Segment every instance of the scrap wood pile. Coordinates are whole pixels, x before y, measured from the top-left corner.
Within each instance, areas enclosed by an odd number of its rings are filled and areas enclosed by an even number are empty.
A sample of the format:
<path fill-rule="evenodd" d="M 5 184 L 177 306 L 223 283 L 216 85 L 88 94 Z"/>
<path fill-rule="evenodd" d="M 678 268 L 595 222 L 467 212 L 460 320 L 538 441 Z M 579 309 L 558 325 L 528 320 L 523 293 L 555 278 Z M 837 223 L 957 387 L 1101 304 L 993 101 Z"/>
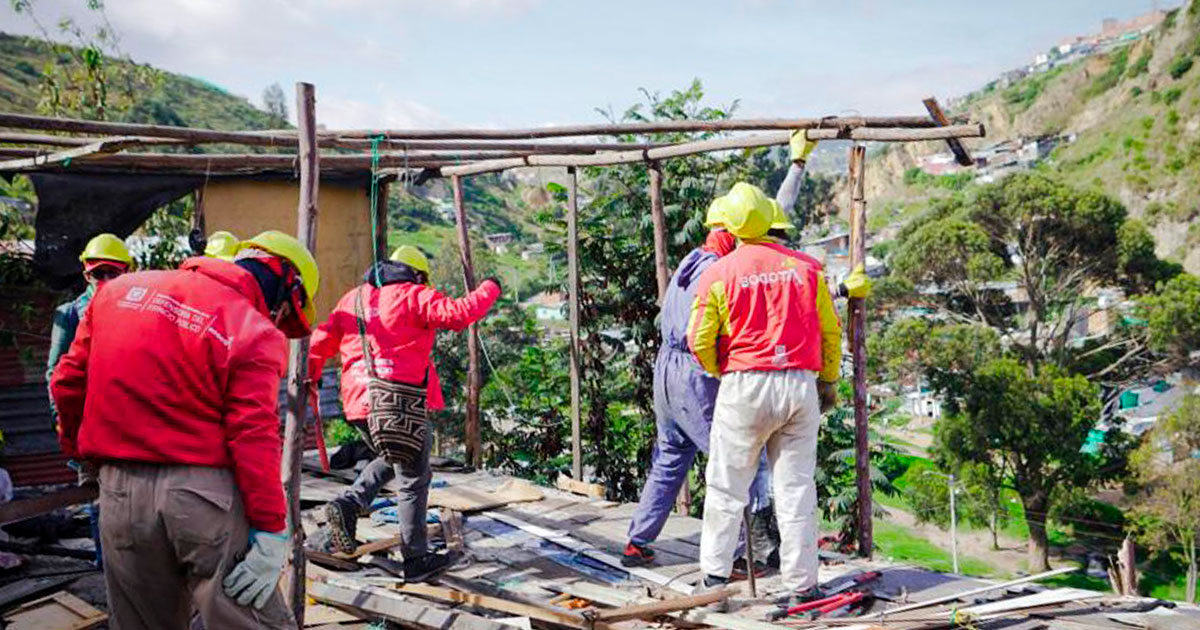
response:
<path fill-rule="evenodd" d="M 632 506 L 596 499 L 596 489 L 561 480 L 558 489 L 539 488 L 521 480 L 479 473 L 439 473 L 431 496 L 430 539 L 462 554 L 459 563 L 431 584 L 406 584 L 388 550 L 399 543 L 377 512 L 359 519 L 360 549 L 353 555 L 324 554 L 310 550 L 309 597 L 324 607 L 364 620 L 386 620 L 403 626 L 443 630 L 500 630 L 504 628 L 637 628 L 651 625 L 722 628 L 728 630 L 778 630 L 782 628 L 816 628 L 933 630 L 943 628 L 1005 629 L 1159 628 L 1200 629 L 1200 612 L 1153 599 L 1122 598 L 1084 589 L 1049 589 L 1033 581 L 1074 571 L 1066 569 L 997 584 L 928 571 L 838 557 L 820 570 L 826 598 L 786 610 L 775 603 L 784 592 L 776 575 L 758 579 L 758 597 L 750 597 L 746 583 L 734 583 L 726 592 L 691 593 L 697 577 L 699 520 L 673 515 L 657 545 L 658 560 L 650 567 L 628 568 L 620 565 L 619 555 Z M 335 476 L 306 476 L 302 500 L 312 507 L 334 495 L 351 474 L 333 471 Z M 320 509 L 306 510 L 306 530 L 318 532 Z M 727 597 L 730 612 L 711 612 L 705 607 Z M 307 625 L 326 619 L 318 613 Z"/>

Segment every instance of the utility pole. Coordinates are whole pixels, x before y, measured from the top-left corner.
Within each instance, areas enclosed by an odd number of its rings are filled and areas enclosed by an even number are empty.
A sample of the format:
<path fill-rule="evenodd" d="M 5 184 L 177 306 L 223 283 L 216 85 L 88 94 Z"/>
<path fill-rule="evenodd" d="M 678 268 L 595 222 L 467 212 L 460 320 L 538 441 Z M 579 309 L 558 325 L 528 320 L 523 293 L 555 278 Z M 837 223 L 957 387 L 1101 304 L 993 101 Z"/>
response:
<path fill-rule="evenodd" d="M 952 565 L 953 574 L 959 574 L 959 568 L 957 544 L 957 533 L 956 494 L 956 487 L 955 476 L 952 472 L 949 476 L 950 509 L 951 527 Z"/>
<path fill-rule="evenodd" d="M 957 524 L 956 501 L 957 480 L 954 473 L 946 474 L 931 470 L 926 470 L 924 474 L 931 474 L 948 479 L 949 489 L 950 529 L 952 552 L 952 571 L 955 575 L 959 573 L 958 551 L 957 544 Z"/>

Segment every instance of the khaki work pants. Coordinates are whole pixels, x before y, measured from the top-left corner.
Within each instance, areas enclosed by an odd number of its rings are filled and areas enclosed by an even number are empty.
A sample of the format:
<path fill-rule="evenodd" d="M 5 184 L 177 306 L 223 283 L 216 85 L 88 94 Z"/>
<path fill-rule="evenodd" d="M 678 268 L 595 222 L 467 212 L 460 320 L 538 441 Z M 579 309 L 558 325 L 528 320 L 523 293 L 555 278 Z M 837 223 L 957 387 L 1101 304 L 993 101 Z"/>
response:
<path fill-rule="evenodd" d="M 207 467 L 124 462 L 103 464 L 100 473 L 100 527 L 110 620 L 108 626 L 114 630 L 184 630 L 194 609 L 208 630 L 265 629 L 295 629 L 295 621 L 278 590 L 263 610 L 240 606 L 225 594 L 221 582 L 248 551 L 248 527 L 239 493 L 230 470 Z"/>

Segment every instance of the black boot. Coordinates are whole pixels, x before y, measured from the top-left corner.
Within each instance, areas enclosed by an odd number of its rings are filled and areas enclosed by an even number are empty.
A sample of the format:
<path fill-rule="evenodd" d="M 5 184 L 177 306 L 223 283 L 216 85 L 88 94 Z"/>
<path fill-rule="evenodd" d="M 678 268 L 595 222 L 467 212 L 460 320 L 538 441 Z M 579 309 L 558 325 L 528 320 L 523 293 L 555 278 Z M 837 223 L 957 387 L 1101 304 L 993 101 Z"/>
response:
<path fill-rule="evenodd" d="M 428 553 L 412 559 L 405 559 L 403 565 L 404 578 L 406 583 L 422 582 L 427 581 L 448 569 L 454 563 L 454 558 L 449 554 Z"/>
<path fill-rule="evenodd" d="M 335 551 L 343 553 L 352 553 L 357 549 L 356 530 L 358 515 L 358 506 L 352 501 L 343 497 L 338 497 L 326 504 L 325 510 L 331 546 Z"/>

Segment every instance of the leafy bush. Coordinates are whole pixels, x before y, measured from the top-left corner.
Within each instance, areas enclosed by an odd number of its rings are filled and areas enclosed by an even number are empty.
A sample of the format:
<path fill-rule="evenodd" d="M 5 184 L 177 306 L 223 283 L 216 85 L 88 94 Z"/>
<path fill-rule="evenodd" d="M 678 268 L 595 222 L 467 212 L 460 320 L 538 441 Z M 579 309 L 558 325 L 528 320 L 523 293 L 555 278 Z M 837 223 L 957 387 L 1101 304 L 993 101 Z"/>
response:
<path fill-rule="evenodd" d="M 1193 59 L 1189 56 L 1182 56 L 1175 59 L 1168 68 L 1168 72 L 1172 78 L 1177 80 L 1179 79 L 1190 70 L 1193 64 Z"/>
<path fill-rule="evenodd" d="M 1162 98 L 1167 105 L 1171 105 L 1177 102 L 1182 95 L 1182 90 L 1177 87 L 1173 87 L 1164 91 Z"/>
<path fill-rule="evenodd" d="M 1133 86 L 1130 91 L 1130 95 L 1135 98 L 1141 95 L 1143 92 L 1142 88 L 1137 86 Z"/>

